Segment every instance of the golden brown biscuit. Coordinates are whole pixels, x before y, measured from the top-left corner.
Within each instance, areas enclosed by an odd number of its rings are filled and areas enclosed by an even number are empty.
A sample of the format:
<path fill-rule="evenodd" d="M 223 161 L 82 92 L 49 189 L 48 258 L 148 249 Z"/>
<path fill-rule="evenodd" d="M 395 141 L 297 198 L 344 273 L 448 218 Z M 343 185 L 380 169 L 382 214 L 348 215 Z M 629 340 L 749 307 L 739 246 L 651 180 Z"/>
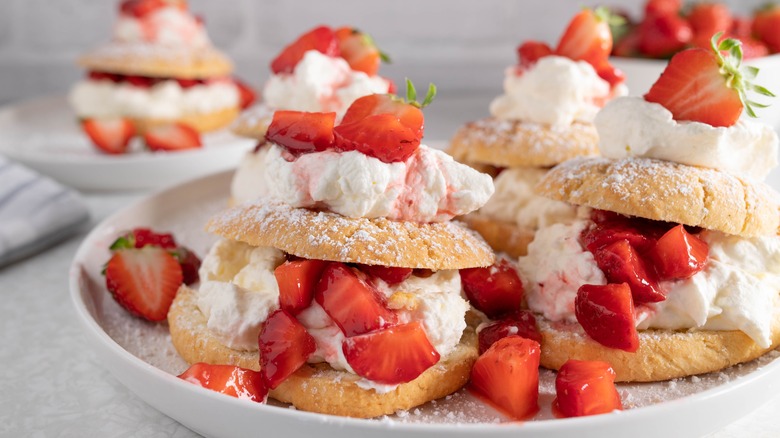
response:
<path fill-rule="evenodd" d="M 228 57 L 214 47 L 208 47 L 195 49 L 159 46 L 148 44 L 110 43 L 81 56 L 78 60 L 79 65 L 89 70 L 126 75 L 137 75 L 141 76 L 188 79 L 199 79 L 229 76 L 233 70 L 233 65 Z"/>
<path fill-rule="evenodd" d="M 604 361 L 610 363 L 617 375 L 617 381 L 653 382 L 717 371 L 734 365 L 752 360 L 780 345 L 780 310 L 776 310 L 772 331 L 772 347 L 763 349 L 741 331 L 695 331 L 639 330 L 639 350 L 633 353 L 606 347 L 588 337 L 579 324 L 572 323 L 550 322 L 537 314 L 537 323 L 543 338 L 542 345 L 541 365 L 546 368 L 557 370 L 569 359 Z"/>
<path fill-rule="evenodd" d="M 459 218 L 464 222 L 472 229 L 478 232 L 493 249 L 497 252 L 503 252 L 514 258 L 526 255 L 528 245 L 533 239 L 535 234 L 535 230 L 527 227 L 521 227 L 514 223 L 493 219 L 478 213 L 473 213 Z"/>
<path fill-rule="evenodd" d="M 633 216 L 706 228 L 744 237 L 773 235 L 777 233 L 780 220 L 778 195 L 767 185 L 761 182 L 754 182 L 720 171 L 647 158 L 630 158 L 615 160 L 600 158 L 579 158 L 564 163 L 550 170 L 537 186 L 537 192 L 552 199 Z"/>
<path fill-rule="evenodd" d="M 180 122 L 188 125 L 200 132 L 207 132 L 217 130 L 227 126 L 235 119 L 239 112 L 239 107 L 231 107 L 208 113 L 191 113 L 176 119 L 153 119 L 141 118 L 131 119 L 136 129 L 137 134 L 141 135 L 152 127 L 167 124 L 174 122 Z"/>
<path fill-rule="evenodd" d="M 320 212 L 302 208 L 295 208 L 281 202 L 268 200 L 258 200 L 233 207 L 212 218 L 207 225 L 207 231 L 229 239 L 241 241 L 254 246 L 269 246 L 297 256 L 305 258 L 394 267 L 422 268 L 434 270 L 457 269 L 492 265 L 494 259 L 493 251 L 477 234 L 456 222 L 430 223 L 431 224 L 395 221 L 384 219 L 349 218 L 330 212 Z"/>
<path fill-rule="evenodd" d="M 451 141 L 448 153 L 461 162 L 493 165 L 499 167 L 549 167 L 575 157 L 598 155 L 598 135 L 593 124 L 575 123 L 569 127 L 559 128 L 534 123 L 511 120 L 502 120 L 491 117 L 466 124 L 459 129 Z"/>
<path fill-rule="evenodd" d="M 353 374 L 334 370 L 325 364 L 305 365 L 270 393 L 271 397 L 306 411 L 353 417 L 368 418 L 395 413 L 399 410 L 405 410 L 448 395 L 462 388 L 469 379 L 471 368 L 478 355 L 476 336 L 472 329 L 467 329 L 460 343 L 448 357 L 427 370 L 413 381 L 400 385 L 392 391 L 383 394 L 360 388 L 356 383 L 361 379 Z M 176 349 L 188 363 L 204 362 L 216 364 L 230 364 L 252 369 L 260 370 L 258 352 L 240 352 L 224 346 L 210 333 L 206 325 L 206 320 L 197 307 L 195 292 L 182 285 L 169 312 L 168 317 L 172 341 Z"/>
<path fill-rule="evenodd" d="M 261 103 L 254 106 L 242 112 L 231 128 L 233 133 L 240 136 L 262 140 L 265 138 L 266 131 L 272 120 L 274 111 Z"/>

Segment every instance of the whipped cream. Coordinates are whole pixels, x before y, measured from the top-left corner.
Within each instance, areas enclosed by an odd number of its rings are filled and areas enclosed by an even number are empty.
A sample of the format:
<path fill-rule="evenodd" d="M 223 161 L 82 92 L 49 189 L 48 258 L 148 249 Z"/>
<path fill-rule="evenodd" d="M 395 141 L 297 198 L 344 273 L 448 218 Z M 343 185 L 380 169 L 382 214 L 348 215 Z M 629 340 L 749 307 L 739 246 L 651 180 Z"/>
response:
<path fill-rule="evenodd" d="M 328 56 L 316 50 L 308 50 L 295 67 L 292 74 L 276 74 L 271 76 L 265 84 L 263 92 L 264 103 L 271 108 L 289 110 L 315 112 L 335 112 L 340 120 L 350 105 L 358 98 L 366 95 L 389 93 L 390 82 L 378 76 L 370 76 L 363 72 L 352 70 L 344 58 Z"/>
<path fill-rule="evenodd" d="M 333 150 L 304 154 L 291 161 L 286 160 L 287 154 L 278 146 L 271 143 L 256 170 L 264 176 L 264 182 L 250 187 L 236 182 L 232 195 L 240 203 L 261 196 L 275 198 L 295 207 L 325 208 L 345 216 L 370 218 L 383 217 L 394 220 L 406 220 L 420 222 L 442 222 L 475 210 L 482 206 L 494 192 L 494 186 L 490 177 L 455 161 L 446 153 L 421 145 L 411 157 L 403 162 L 386 163 L 356 151 L 342 152 Z"/>
<path fill-rule="evenodd" d="M 636 313 L 637 328 L 727 330 L 740 330 L 763 348 L 771 345 L 771 323 L 780 285 L 780 237 L 775 236 L 750 239 L 707 230 L 698 236 L 709 245 L 709 261 L 707 267 L 688 279 L 661 282 L 660 287 L 668 295 L 665 301 L 637 306 Z M 578 288 L 583 284 L 606 284 L 606 280 L 590 252 L 582 248 L 578 241 L 581 232 L 589 223 L 583 220 L 568 225 L 558 224 L 537 231 L 535 239 L 529 246 L 528 255 L 520 258 L 518 264 L 526 286 L 526 295 L 529 307 L 549 320 L 576 321 L 574 302 Z"/>
<path fill-rule="evenodd" d="M 691 165 L 712 168 L 757 179 L 762 181 L 777 164 L 778 138 L 774 130 L 768 125 L 741 119 L 731 127 L 717 127 L 694 121 L 674 121 L 671 112 L 659 104 L 646 101 L 640 97 L 622 97 L 607 104 L 594 120 L 599 134 L 601 154 L 608 158 L 620 158 L 632 156 L 661 159 Z"/>
<path fill-rule="evenodd" d="M 516 119 L 556 126 L 568 126 L 576 121 L 585 122 L 592 122 L 596 114 L 608 99 L 616 95 L 624 95 L 628 91 L 622 84 L 613 90 L 608 82 L 600 78 L 593 67 L 585 61 L 574 61 L 568 58 L 559 56 L 548 56 L 542 58 L 527 70 L 512 66 L 506 70 L 504 84 L 504 94 L 494 99 L 490 106 L 491 115 L 501 119 Z"/>
<path fill-rule="evenodd" d="M 195 113 L 209 113 L 232 107 L 238 107 L 240 99 L 238 89 L 232 81 L 215 81 L 186 88 L 181 87 L 176 80 L 164 80 L 150 87 L 138 87 L 126 82 L 118 83 L 107 80 L 82 80 L 69 93 L 69 100 L 78 117 L 112 117 L 116 116 L 169 119 Z"/>
<path fill-rule="evenodd" d="M 210 41 L 202 24 L 193 15 L 177 6 L 166 6 L 148 14 L 141 18 L 129 15 L 121 14 L 114 27 L 113 36 L 114 40 L 123 43 L 147 43 L 171 46 L 204 47 L 210 45 Z"/>
<path fill-rule="evenodd" d="M 497 220 L 516 224 L 520 227 L 534 229 L 548 226 L 555 223 L 570 223 L 578 217 L 578 211 L 585 207 L 577 207 L 567 203 L 552 200 L 535 194 L 534 188 L 542 177 L 547 173 L 546 169 L 524 167 L 505 169 L 494 179 L 495 193 L 479 211 L 481 214 Z"/>

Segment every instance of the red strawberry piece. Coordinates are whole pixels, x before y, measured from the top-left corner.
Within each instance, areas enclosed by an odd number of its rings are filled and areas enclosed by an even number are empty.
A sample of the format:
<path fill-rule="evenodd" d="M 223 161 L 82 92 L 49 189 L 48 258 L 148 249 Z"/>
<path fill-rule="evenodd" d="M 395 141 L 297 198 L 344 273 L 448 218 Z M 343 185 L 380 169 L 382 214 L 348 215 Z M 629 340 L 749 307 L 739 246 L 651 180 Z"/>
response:
<path fill-rule="evenodd" d="M 198 273 L 201 263 L 200 258 L 191 250 L 185 247 L 181 246 L 175 249 L 172 254 L 179 261 L 182 271 L 183 279 L 183 283 L 187 285 L 191 285 L 199 280 L 199 273 Z"/>
<path fill-rule="evenodd" d="M 648 0 L 645 6 L 645 16 L 673 15 L 678 15 L 682 7 L 682 0 Z"/>
<path fill-rule="evenodd" d="M 780 4 L 774 3 L 769 3 L 755 12 L 752 28 L 753 34 L 762 42 L 768 46 L 769 50 L 773 53 L 780 51 L 780 32 L 777 31 L 780 29 Z"/>
<path fill-rule="evenodd" d="M 717 44 L 719 35 L 715 34 L 711 49 L 694 48 L 677 53 L 670 61 L 663 73 L 644 97 L 647 101 L 661 104 L 671 112 L 674 119 L 680 121 L 687 120 L 701 122 L 716 127 L 724 127 L 731 126 L 737 122 L 744 108 L 752 116 L 756 116 L 753 107 L 764 106 L 750 101 L 745 94 L 751 90 L 763 95 L 773 95 L 762 87 L 748 82 L 758 72 L 754 69 L 741 66 L 742 53 L 739 42 L 729 38 Z M 729 51 L 725 55 L 721 51 Z"/>
<path fill-rule="evenodd" d="M 172 249 L 177 246 L 176 242 L 172 234 L 168 233 L 158 233 L 148 228 L 139 227 L 134 229 L 124 237 L 129 238 L 132 247 L 138 248 L 142 248 L 148 245 L 156 246 L 167 249 Z"/>
<path fill-rule="evenodd" d="M 370 76 L 376 75 L 379 69 L 383 56 L 370 36 L 355 29 L 350 27 L 342 27 L 335 32 L 339 45 L 340 54 L 348 63 L 353 70 L 363 72 Z"/>
<path fill-rule="evenodd" d="M 630 287 L 625 283 L 619 284 L 595 285 L 582 285 L 578 290 L 575 302 L 575 317 L 589 337 L 606 347 L 624 350 L 628 352 L 635 352 L 639 346 L 638 334 L 635 325 L 634 305 Z"/>
<path fill-rule="evenodd" d="M 521 44 L 517 49 L 519 61 L 519 66 L 527 68 L 535 64 L 539 59 L 553 54 L 552 48 L 544 42 L 531 40 L 532 41 L 527 41 Z"/>
<path fill-rule="evenodd" d="M 327 150 L 334 145 L 334 128 L 336 113 L 326 113 L 291 111 L 276 111 L 266 133 L 265 140 L 278 144 L 293 153 L 302 153 Z"/>
<path fill-rule="evenodd" d="M 428 339 L 423 326 L 418 320 L 407 324 L 399 325 L 355 336 L 349 337 L 343 341 L 342 347 L 346 360 L 357 374 L 367 379 L 378 383 L 391 385 L 405 383 L 413 380 L 440 360 L 440 356 Z"/>
<path fill-rule="evenodd" d="M 178 261 L 164 249 L 152 246 L 139 249 L 122 249 L 114 252 L 105 269 L 106 285 L 108 290 L 119 304 L 132 314 L 151 321 L 161 321 L 165 319 L 172 302 L 183 280 L 182 269 Z"/>
<path fill-rule="evenodd" d="M 595 67 L 599 65 L 608 58 L 611 52 L 613 42 L 609 24 L 609 12 L 603 8 L 598 8 L 597 10 L 583 9 L 572 19 L 560 40 L 555 50 L 555 54 L 578 60 L 586 61 Z"/>
<path fill-rule="evenodd" d="M 119 75 L 114 74 L 106 72 L 94 71 L 88 71 L 88 78 L 92 80 L 110 80 L 116 82 L 120 79 Z"/>
<path fill-rule="evenodd" d="M 663 58 L 668 57 L 682 49 L 690 42 L 693 36 L 693 32 L 687 21 L 676 15 L 658 15 L 656 16 L 649 16 L 639 25 L 638 30 L 639 37 L 638 46 L 640 52 L 650 57 L 659 58 Z"/>
<path fill-rule="evenodd" d="M 601 224 L 596 223 L 582 230 L 580 238 L 581 242 L 590 252 L 594 252 L 601 248 L 621 240 L 626 240 L 634 247 L 642 251 L 650 249 L 654 244 L 654 240 L 650 238 L 633 223 L 627 219 L 599 223 Z"/>
<path fill-rule="evenodd" d="M 292 73 L 295 67 L 307 51 L 312 50 L 318 51 L 328 56 L 334 57 L 339 56 L 339 43 L 333 30 L 326 26 L 319 26 L 302 35 L 295 41 L 283 49 L 272 62 L 270 67 L 274 74 L 287 73 Z"/>
<path fill-rule="evenodd" d="M 148 88 L 154 85 L 157 81 L 157 79 L 148 77 L 140 76 L 129 75 L 123 77 L 124 81 L 136 87 L 143 88 Z"/>
<path fill-rule="evenodd" d="M 388 83 L 388 94 L 396 94 L 397 90 L 397 86 L 393 80 L 388 78 L 383 77 Z"/>
<path fill-rule="evenodd" d="M 343 118 L 341 124 L 343 125 L 361 121 L 366 118 L 373 115 L 391 114 L 397 116 L 401 124 L 409 128 L 421 139 L 423 135 L 424 125 L 424 116 L 422 110 L 417 106 L 405 102 L 401 99 L 389 94 L 374 94 L 361 97 L 353 102 L 348 109 Z"/>
<path fill-rule="evenodd" d="M 528 419 L 538 412 L 539 365 L 540 361 L 540 347 L 538 342 L 517 336 L 511 336 L 500 339 L 495 343 L 476 360 L 471 373 L 471 382 L 469 388 L 471 392 L 512 418 L 518 420 Z"/>
<path fill-rule="evenodd" d="M 693 31 L 694 35 L 705 35 L 707 39 L 711 38 L 714 33 L 721 32 L 725 33 L 729 31 L 732 25 L 732 18 L 730 10 L 725 4 L 719 3 L 696 3 L 691 8 L 688 14 L 687 19 Z"/>
<path fill-rule="evenodd" d="M 599 267 L 604 273 L 610 283 L 627 283 L 631 290 L 634 303 L 660 302 L 666 299 L 665 294 L 661 291 L 653 271 L 648 268 L 644 260 L 627 240 L 618 240 L 594 252 L 594 257 Z"/>
<path fill-rule="evenodd" d="M 131 120 L 124 118 L 115 118 L 111 119 L 84 119 L 82 122 L 82 128 L 97 148 L 106 153 L 111 154 L 122 154 L 127 151 L 130 140 L 135 136 L 136 130 Z"/>
<path fill-rule="evenodd" d="M 607 60 L 603 60 L 601 63 L 596 65 L 595 68 L 597 73 L 601 78 L 609 83 L 612 88 L 624 82 L 626 78 L 622 70 L 619 69 L 614 66 Z"/>
<path fill-rule="evenodd" d="M 176 80 L 180 87 L 184 88 L 184 89 L 193 87 L 204 83 L 202 80 L 197 79 L 193 79 L 177 78 Z"/>
<path fill-rule="evenodd" d="M 510 336 L 516 335 L 542 343 L 542 337 L 538 330 L 535 317 L 530 311 L 522 310 L 510 314 L 502 319 L 491 323 L 480 330 L 478 335 L 479 351 L 480 354 L 484 353 L 488 348 L 500 339 Z"/>
<path fill-rule="evenodd" d="M 751 18 L 743 17 L 737 17 L 733 17 L 730 30 L 726 33 L 742 41 L 749 39 L 753 37 L 753 30 L 752 32 L 753 21 Z"/>
<path fill-rule="evenodd" d="M 202 363 L 194 363 L 178 377 L 190 383 L 224 394 L 241 399 L 249 400 L 263 404 L 267 398 L 268 389 L 264 383 L 260 372 L 231 365 L 222 365 Z"/>
<path fill-rule="evenodd" d="M 507 313 L 519 310 L 522 301 L 524 289 L 521 281 L 516 271 L 507 260 L 503 259 L 493 265 L 488 267 L 460 269 L 462 285 L 467 298 L 474 307 L 484 313 L 491 319 Z"/>
<path fill-rule="evenodd" d="M 708 245 L 703 240 L 687 232 L 683 225 L 678 225 L 670 230 L 658 240 L 653 250 L 653 258 L 658 275 L 665 280 L 688 278 L 705 268 L 708 261 Z"/>
<path fill-rule="evenodd" d="M 553 411 L 563 417 L 573 417 L 595 415 L 607 413 L 622 409 L 622 403 L 614 383 L 616 375 L 609 363 L 598 361 L 569 360 L 559 368 L 555 381 L 556 397 L 553 403 Z"/>
<path fill-rule="evenodd" d="M 348 337 L 362 334 L 395 324 L 397 320 L 396 314 L 387 308 L 384 297 L 371 285 L 359 277 L 356 272 L 341 263 L 333 262 L 326 266 L 315 289 L 315 299 Z"/>
<path fill-rule="evenodd" d="M 280 309 L 273 312 L 262 325 L 258 339 L 261 371 L 264 382 L 269 389 L 274 389 L 302 366 L 316 349 L 315 340 L 298 320 L 285 310 Z"/>
<path fill-rule="evenodd" d="M 239 105 L 242 110 L 247 108 L 251 106 L 256 100 L 256 94 L 255 90 L 246 83 L 242 81 L 237 78 L 232 78 L 235 84 L 239 91 L 240 101 Z"/>
<path fill-rule="evenodd" d="M 639 33 L 637 27 L 631 29 L 621 38 L 614 43 L 613 52 L 611 53 L 615 56 L 624 57 L 634 57 L 638 55 L 639 51 Z"/>
<path fill-rule="evenodd" d="M 404 125 L 398 117 L 392 114 L 379 114 L 369 116 L 359 121 L 350 123 L 343 123 L 334 129 L 335 145 L 338 150 L 345 151 L 350 151 L 354 150 L 388 163 L 404 161 L 414 154 L 420 144 L 421 138 L 411 129 Z"/>
<path fill-rule="evenodd" d="M 144 133 L 144 140 L 148 148 L 153 151 L 175 151 L 201 148 L 202 146 L 199 132 L 187 124 L 178 122 L 174 123 L 154 126 Z"/>
<path fill-rule="evenodd" d="M 124 0 L 120 6 L 120 12 L 125 15 L 130 15 L 138 18 L 142 18 L 147 15 L 159 9 L 166 7 L 168 3 L 164 0 Z"/>
<path fill-rule="evenodd" d="M 412 275 L 413 269 L 411 268 L 388 267 L 379 265 L 359 265 L 358 268 L 363 272 L 372 277 L 379 278 L 386 282 L 389 285 L 395 285 L 404 281 Z"/>
<path fill-rule="evenodd" d="M 328 262 L 319 260 L 300 259 L 302 260 L 287 261 L 275 269 L 274 273 L 279 287 L 280 297 L 280 307 L 293 315 L 296 315 L 308 307 L 311 303 L 314 296 L 315 288 Z"/>
<path fill-rule="evenodd" d="M 762 42 L 752 38 L 749 38 L 741 40 L 742 44 L 743 58 L 746 59 L 752 59 L 761 57 L 766 56 L 770 53 L 769 48 Z"/>

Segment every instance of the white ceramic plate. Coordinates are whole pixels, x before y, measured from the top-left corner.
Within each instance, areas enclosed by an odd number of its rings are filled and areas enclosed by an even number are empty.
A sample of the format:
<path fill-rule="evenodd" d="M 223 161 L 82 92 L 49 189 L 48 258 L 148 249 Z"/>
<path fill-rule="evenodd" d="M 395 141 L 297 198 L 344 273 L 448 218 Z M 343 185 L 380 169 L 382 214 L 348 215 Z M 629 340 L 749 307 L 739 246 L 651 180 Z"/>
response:
<path fill-rule="evenodd" d="M 85 190 L 138 190 L 158 188 L 207 174 L 236 167 L 243 154 L 254 146 L 255 141 L 238 137 L 225 130 L 203 135 L 203 149 L 169 153 L 144 151 L 140 146 L 140 140 L 134 139 L 134 149 L 132 153 L 115 156 L 100 153 L 91 143 L 76 122 L 76 118 L 63 95 L 36 99 L 0 108 L 0 153 L 73 187 Z"/>
<path fill-rule="evenodd" d="M 70 285 L 72 299 L 90 340 L 108 369 L 124 384 L 146 402 L 195 431 L 211 437 L 241 437 L 282 433 L 291 436 L 342 437 L 346 436 L 377 437 L 403 436 L 407 437 L 504 436 L 517 438 L 532 437 L 598 436 L 603 437 L 699 436 L 718 429 L 756 408 L 780 389 L 780 352 L 775 351 L 754 362 L 709 375 L 653 384 L 620 385 L 619 389 L 627 410 L 606 415 L 571 419 L 553 419 L 550 410 L 554 392 L 554 373 L 542 370 L 540 385 L 540 413 L 532 422 L 495 424 L 503 420 L 498 414 L 469 396 L 465 391 L 407 412 L 372 420 L 360 420 L 302 412 L 278 405 L 265 405 L 239 400 L 194 386 L 175 377 L 187 367 L 172 347 L 166 325 L 147 323 L 132 317 L 117 305 L 105 289 L 101 268 L 110 255 L 107 248 L 120 231 L 142 225 L 174 232 L 177 240 L 203 255 L 214 239 L 202 230 L 208 216 L 225 207 L 231 173 L 224 172 L 183 184 L 151 196 L 107 218 L 88 235 L 80 247 L 71 266 Z"/>

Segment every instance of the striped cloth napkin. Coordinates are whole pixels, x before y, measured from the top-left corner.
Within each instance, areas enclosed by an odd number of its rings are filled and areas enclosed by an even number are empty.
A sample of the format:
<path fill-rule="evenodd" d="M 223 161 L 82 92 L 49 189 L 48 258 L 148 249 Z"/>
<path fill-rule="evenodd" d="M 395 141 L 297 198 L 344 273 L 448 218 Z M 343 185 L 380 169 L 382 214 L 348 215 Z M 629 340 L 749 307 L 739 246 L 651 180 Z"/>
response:
<path fill-rule="evenodd" d="M 78 230 L 89 218 L 88 210 L 82 198 L 74 191 L 19 164 L 10 161 L 0 155 L 0 267 L 42 250 L 58 242 Z"/>

